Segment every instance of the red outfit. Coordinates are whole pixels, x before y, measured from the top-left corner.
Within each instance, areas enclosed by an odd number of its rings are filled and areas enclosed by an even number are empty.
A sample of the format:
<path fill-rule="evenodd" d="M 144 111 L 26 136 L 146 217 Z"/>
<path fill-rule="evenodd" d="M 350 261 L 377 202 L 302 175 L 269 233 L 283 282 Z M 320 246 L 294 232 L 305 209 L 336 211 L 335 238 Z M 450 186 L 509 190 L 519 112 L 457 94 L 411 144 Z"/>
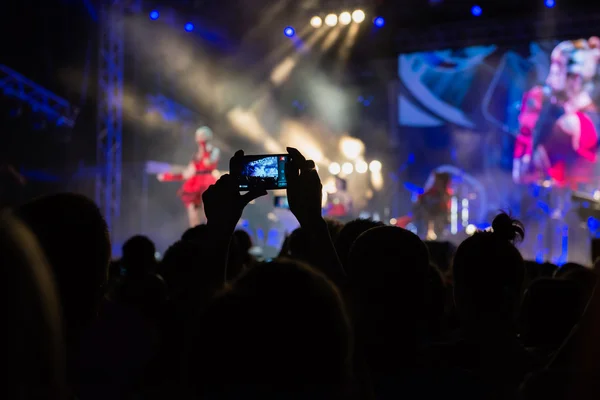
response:
<path fill-rule="evenodd" d="M 566 186 L 589 181 L 593 176 L 593 168 L 596 161 L 599 138 L 600 119 L 598 113 L 595 109 L 575 111 L 580 123 L 579 138 L 579 147 L 576 151 L 573 148 L 571 135 L 564 132 L 553 120 L 549 127 L 550 131 L 540 145 L 546 153 L 549 163 L 545 172 L 559 186 Z M 521 110 L 519 117 L 520 131 L 515 144 L 514 159 L 520 159 L 529 155 L 531 160 L 536 149 L 533 149 L 532 134 L 540 116 L 544 99 L 543 92 L 540 87 L 534 87 L 524 95 Z M 522 172 L 536 178 L 536 173 Z"/>
<path fill-rule="evenodd" d="M 533 141 L 532 134 L 540 114 L 542 108 L 543 98 L 543 92 L 542 88 L 538 86 L 533 88 L 524 95 L 520 112 L 518 119 L 519 119 L 520 129 L 519 134 L 516 139 L 514 154 L 514 158 L 519 159 L 525 156 L 532 156 L 533 150 Z"/>
<path fill-rule="evenodd" d="M 206 142 L 199 142 L 199 146 L 202 156 L 193 160 L 196 172 L 194 176 L 186 180 L 178 192 L 179 195 L 186 207 L 190 205 L 202 206 L 202 195 L 208 188 L 208 187 L 216 182 L 216 178 L 211 174 L 217 168 L 217 163 L 211 160 L 211 155 Z M 179 181 L 184 179 L 182 174 L 164 174 L 164 181 Z"/>
<path fill-rule="evenodd" d="M 551 136 L 548 143 L 543 145 L 548 154 L 551 164 L 548 172 L 551 178 L 560 186 L 574 185 L 575 188 L 578 183 L 587 183 L 594 177 L 594 165 L 597 158 L 598 140 L 598 131 L 590 114 L 580 111 L 575 113 L 580 122 L 579 143 L 579 149 L 573 150 L 571 142 L 571 137 L 557 128 Z"/>

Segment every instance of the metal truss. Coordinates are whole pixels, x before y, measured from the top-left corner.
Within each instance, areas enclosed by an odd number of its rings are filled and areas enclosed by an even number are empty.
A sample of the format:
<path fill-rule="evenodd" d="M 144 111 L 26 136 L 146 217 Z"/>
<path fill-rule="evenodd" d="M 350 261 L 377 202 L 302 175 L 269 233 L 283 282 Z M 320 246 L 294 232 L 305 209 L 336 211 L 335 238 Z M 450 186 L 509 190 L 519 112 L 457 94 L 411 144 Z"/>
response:
<path fill-rule="evenodd" d="M 99 8 L 98 98 L 97 125 L 97 154 L 98 172 L 96 176 L 96 201 L 103 213 L 108 225 L 109 230 L 113 231 L 116 218 L 120 216 L 121 200 L 122 176 L 123 105 L 125 34 L 125 19 L 128 12 L 141 8 L 141 0 L 103 0 Z"/>
<path fill-rule="evenodd" d="M 0 65 L 0 89 L 6 96 L 16 98 L 28 104 L 34 112 L 40 113 L 58 126 L 64 126 L 72 128 L 79 112 L 78 108 L 72 106 L 69 102 L 37 84 L 15 71 L 4 65 Z"/>

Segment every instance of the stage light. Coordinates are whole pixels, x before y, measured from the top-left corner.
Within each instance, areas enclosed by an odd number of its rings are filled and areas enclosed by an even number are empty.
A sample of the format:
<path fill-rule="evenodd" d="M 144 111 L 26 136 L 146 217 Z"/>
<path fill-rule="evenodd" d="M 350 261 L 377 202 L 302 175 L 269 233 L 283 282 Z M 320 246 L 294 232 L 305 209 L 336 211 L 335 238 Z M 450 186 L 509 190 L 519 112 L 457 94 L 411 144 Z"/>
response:
<path fill-rule="evenodd" d="M 472 15 L 477 17 L 481 15 L 482 13 L 482 8 L 478 5 L 474 5 L 473 7 L 472 5 L 471 11 Z"/>
<path fill-rule="evenodd" d="M 158 19 L 160 15 L 158 11 L 154 10 L 150 12 L 149 16 L 151 20 L 156 20 Z"/>
<path fill-rule="evenodd" d="M 390 225 L 395 226 L 398 222 L 396 218 L 391 218 L 390 221 Z"/>
<path fill-rule="evenodd" d="M 334 162 L 329 165 L 329 172 L 333 175 L 337 175 L 341 172 L 341 168 L 339 164 L 335 162 Z"/>
<path fill-rule="evenodd" d="M 477 230 L 476 226 L 472 224 L 469 224 L 465 229 L 466 234 L 470 236 L 472 236 Z"/>
<path fill-rule="evenodd" d="M 356 172 L 362 174 L 366 173 L 368 170 L 368 164 L 363 160 L 356 162 L 355 167 Z"/>
<path fill-rule="evenodd" d="M 347 136 L 345 136 L 340 139 L 339 148 L 342 153 L 347 159 L 351 160 L 355 160 L 359 158 L 364 152 L 365 146 L 363 142 L 359 139 Z"/>
<path fill-rule="evenodd" d="M 184 29 L 188 32 L 192 32 L 194 29 L 194 25 L 191 23 L 186 23 Z"/>
<path fill-rule="evenodd" d="M 366 16 L 364 12 L 364 11 L 360 10 L 355 10 L 352 14 L 352 19 L 353 19 L 355 23 L 360 23 L 364 21 Z"/>
<path fill-rule="evenodd" d="M 342 13 L 341 13 L 338 19 L 340 24 L 345 25 L 347 25 L 351 23 L 352 21 L 352 17 L 350 13 L 348 12 L 344 12 Z"/>
<path fill-rule="evenodd" d="M 351 175 L 354 169 L 352 164 L 348 162 L 347 162 L 342 165 L 342 172 L 346 175 Z"/>
<path fill-rule="evenodd" d="M 292 38 L 295 34 L 295 29 L 289 26 L 285 28 L 284 31 L 285 36 Z"/>
<path fill-rule="evenodd" d="M 553 8 L 555 5 L 556 4 L 555 0 L 545 0 L 545 6 L 548 8 Z"/>
<path fill-rule="evenodd" d="M 336 25 L 337 25 L 338 19 L 337 15 L 333 14 L 330 14 L 326 16 L 324 21 L 326 25 L 332 27 Z"/>
<path fill-rule="evenodd" d="M 381 28 L 385 25 L 385 21 L 383 17 L 378 17 L 374 19 L 374 25 L 379 28 Z"/>
<path fill-rule="evenodd" d="M 382 163 L 379 161 L 375 160 L 371 162 L 369 166 L 369 170 L 373 173 L 377 173 L 381 171 L 382 167 Z"/>
<path fill-rule="evenodd" d="M 600 227 L 600 221 L 597 219 L 593 217 L 589 217 L 587 223 L 589 230 L 593 232 L 597 231 Z"/>
<path fill-rule="evenodd" d="M 310 23 L 312 27 L 317 28 L 321 27 L 323 23 L 323 21 L 319 16 L 315 16 L 311 18 Z"/>

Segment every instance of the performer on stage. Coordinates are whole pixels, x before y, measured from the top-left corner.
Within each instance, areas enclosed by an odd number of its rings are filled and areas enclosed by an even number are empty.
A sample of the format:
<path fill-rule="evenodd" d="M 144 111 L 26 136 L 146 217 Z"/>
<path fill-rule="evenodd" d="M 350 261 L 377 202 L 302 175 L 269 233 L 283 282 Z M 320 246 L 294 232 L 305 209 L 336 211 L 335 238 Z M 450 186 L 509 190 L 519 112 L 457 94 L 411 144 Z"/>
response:
<path fill-rule="evenodd" d="M 328 193 L 325 209 L 325 215 L 343 221 L 351 219 L 352 213 L 352 199 L 347 190 L 347 181 L 337 176 L 336 175 L 335 180 L 336 191 L 333 193 Z"/>
<path fill-rule="evenodd" d="M 421 226 L 425 226 L 427 234 L 426 235 L 426 240 L 436 240 L 438 236 L 442 233 L 449 221 L 450 204 L 452 193 L 450 187 L 451 179 L 449 173 L 435 173 L 434 181 L 430 188 L 425 191 L 418 199 L 415 209 L 416 220 Z M 419 229 L 421 233 L 424 229 Z"/>
<path fill-rule="evenodd" d="M 205 126 L 196 130 L 195 137 L 198 147 L 198 149 L 193 159 L 182 173 L 167 173 L 158 175 L 158 181 L 185 181 L 178 193 L 180 197 L 187 209 L 188 213 L 190 227 L 196 226 L 204 222 L 205 218 L 203 210 L 202 195 L 207 188 L 216 182 L 216 178 L 212 174 L 216 169 L 220 153 L 219 149 L 213 146 L 210 142 L 213 137 L 212 130 Z"/>

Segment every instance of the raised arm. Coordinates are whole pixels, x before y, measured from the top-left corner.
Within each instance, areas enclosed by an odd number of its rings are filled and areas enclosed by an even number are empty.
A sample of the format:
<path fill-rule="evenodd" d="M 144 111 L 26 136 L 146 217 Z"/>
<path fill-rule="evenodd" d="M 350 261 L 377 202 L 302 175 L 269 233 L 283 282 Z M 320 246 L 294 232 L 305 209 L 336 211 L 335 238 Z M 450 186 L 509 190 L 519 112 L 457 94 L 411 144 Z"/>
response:
<path fill-rule="evenodd" d="M 192 161 L 181 173 L 162 173 L 157 176 L 158 180 L 162 182 L 177 181 L 181 181 L 186 180 L 194 176 L 196 172 L 196 167 Z"/>
<path fill-rule="evenodd" d="M 297 219 L 302 229 L 306 231 L 310 244 L 311 249 L 310 262 L 336 284 L 341 284 L 345 282 L 346 274 L 340 262 L 334 246 L 326 223 L 322 216 L 321 202 L 322 198 L 322 185 L 313 161 L 307 160 L 297 149 L 287 148 L 292 159 L 286 171 L 288 185 L 287 192 L 290 209 Z"/>

